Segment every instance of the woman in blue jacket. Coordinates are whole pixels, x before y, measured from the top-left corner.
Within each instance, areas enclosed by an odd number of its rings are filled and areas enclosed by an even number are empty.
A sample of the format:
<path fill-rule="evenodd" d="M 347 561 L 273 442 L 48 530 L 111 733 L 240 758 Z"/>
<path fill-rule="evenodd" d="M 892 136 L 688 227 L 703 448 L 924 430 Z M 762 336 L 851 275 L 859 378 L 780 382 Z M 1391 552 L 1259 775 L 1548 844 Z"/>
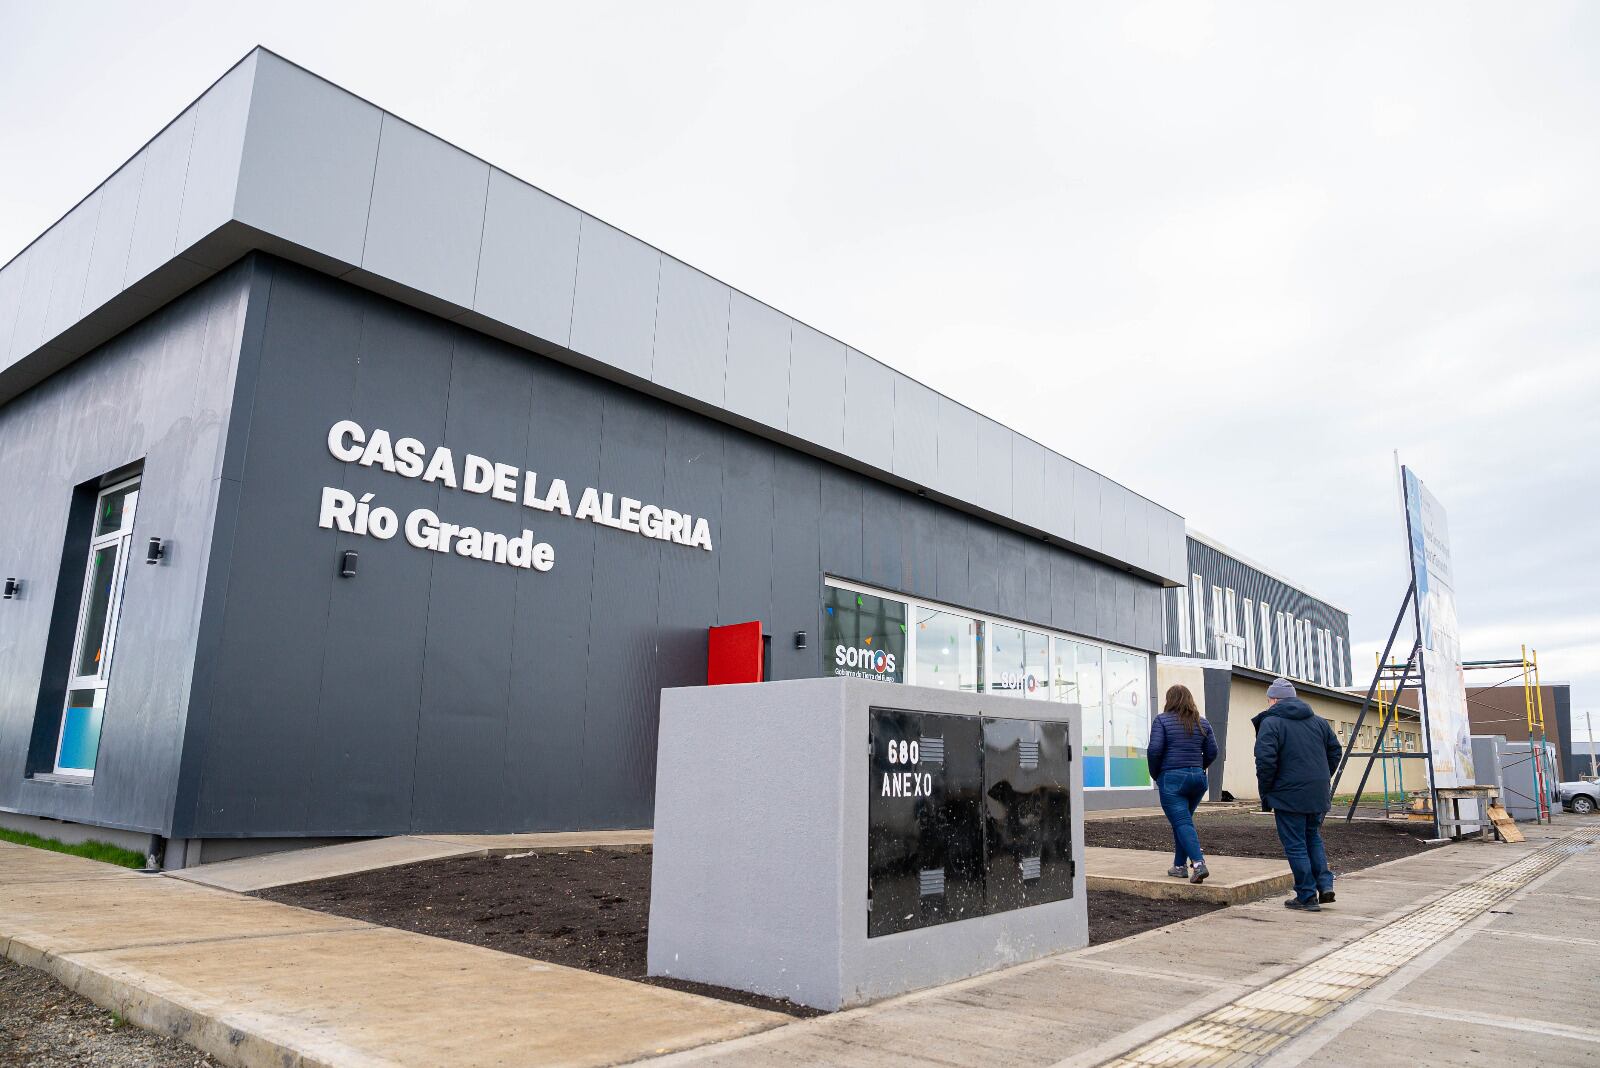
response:
<path fill-rule="evenodd" d="M 1174 863 L 1168 874 L 1198 884 L 1203 882 L 1209 875 L 1193 819 L 1193 813 L 1209 788 L 1206 770 L 1217 757 L 1218 748 L 1210 723 L 1201 716 L 1191 691 L 1184 685 L 1173 685 L 1166 693 L 1164 710 L 1153 723 L 1147 754 L 1150 774 L 1157 787 L 1161 805 L 1171 825 L 1174 841 Z"/>

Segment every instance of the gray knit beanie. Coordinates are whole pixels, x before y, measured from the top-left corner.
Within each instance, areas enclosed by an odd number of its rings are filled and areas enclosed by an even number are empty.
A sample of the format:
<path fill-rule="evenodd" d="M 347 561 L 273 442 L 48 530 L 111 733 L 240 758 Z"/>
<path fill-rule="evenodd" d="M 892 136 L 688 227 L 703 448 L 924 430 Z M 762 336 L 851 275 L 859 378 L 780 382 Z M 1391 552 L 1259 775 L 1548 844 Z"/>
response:
<path fill-rule="evenodd" d="M 1270 684 L 1267 690 L 1268 699 L 1285 699 L 1297 697 L 1295 687 L 1285 678 L 1280 677 Z"/>

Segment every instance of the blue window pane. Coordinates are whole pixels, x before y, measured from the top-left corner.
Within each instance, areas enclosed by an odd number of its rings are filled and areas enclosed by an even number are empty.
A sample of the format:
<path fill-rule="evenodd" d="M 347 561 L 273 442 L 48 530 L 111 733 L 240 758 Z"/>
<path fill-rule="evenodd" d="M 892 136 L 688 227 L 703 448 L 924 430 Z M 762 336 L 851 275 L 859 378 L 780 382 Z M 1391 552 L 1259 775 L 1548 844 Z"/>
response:
<path fill-rule="evenodd" d="M 90 690 L 72 691 L 66 713 L 57 765 L 60 770 L 94 771 L 101 730 L 103 692 Z"/>

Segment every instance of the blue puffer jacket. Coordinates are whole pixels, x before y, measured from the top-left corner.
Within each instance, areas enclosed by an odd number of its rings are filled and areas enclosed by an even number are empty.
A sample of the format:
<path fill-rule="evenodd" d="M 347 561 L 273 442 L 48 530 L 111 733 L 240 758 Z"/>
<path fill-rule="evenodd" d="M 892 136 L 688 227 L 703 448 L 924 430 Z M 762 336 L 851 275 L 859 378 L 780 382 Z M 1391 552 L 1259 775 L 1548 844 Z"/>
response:
<path fill-rule="evenodd" d="M 1191 767 L 1208 768 L 1216 759 L 1218 748 L 1212 727 L 1203 716 L 1199 721 L 1199 728 L 1193 732 L 1186 731 L 1178 715 L 1172 712 L 1162 712 L 1153 723 L 1147 754 L 1147 762 L 1152 779 L 1158 779 L 1164 770 Z"/>
<path fill-rule="evenodd" d="M 1332 728 L 1299 698 L 1283 699 L 1252 719 L 1257 731 L 1255 757 L 1259 791 L 1265 809 L 1299 813 L 1327 813 L 1331 804 L 1330 784 L 1341 755 L 1341 748 Z"/>

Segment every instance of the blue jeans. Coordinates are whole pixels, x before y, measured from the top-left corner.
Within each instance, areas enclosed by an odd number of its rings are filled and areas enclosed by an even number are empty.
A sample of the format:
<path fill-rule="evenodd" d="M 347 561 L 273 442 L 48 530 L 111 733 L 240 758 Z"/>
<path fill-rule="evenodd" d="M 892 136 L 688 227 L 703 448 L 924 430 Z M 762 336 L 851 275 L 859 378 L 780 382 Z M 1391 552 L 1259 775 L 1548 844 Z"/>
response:
<path fill-rule="evenodd" d="M 1174 841 L 1174 867 L 1182 867 L 1192 860 L 1196 865 L 1204 862 L 1198 835 L 1193 822 L 1193 814 L 1209 787 L 1207 776 L 1203 769 L 1195 767 L 1164 770 L 1158 778 L 1157 785 L 1161 806 L 1171 825 Z"/>
<path fill-rule="evenodd" d="M 1276 830 L 1294 876 L 1296 896 L 1303 903 L 1315 901 L 1319 891 L 1332 891 L 1334 878 L 1327 865 L 1320 828 L 1324 814 L 1275 811 Z"/>

